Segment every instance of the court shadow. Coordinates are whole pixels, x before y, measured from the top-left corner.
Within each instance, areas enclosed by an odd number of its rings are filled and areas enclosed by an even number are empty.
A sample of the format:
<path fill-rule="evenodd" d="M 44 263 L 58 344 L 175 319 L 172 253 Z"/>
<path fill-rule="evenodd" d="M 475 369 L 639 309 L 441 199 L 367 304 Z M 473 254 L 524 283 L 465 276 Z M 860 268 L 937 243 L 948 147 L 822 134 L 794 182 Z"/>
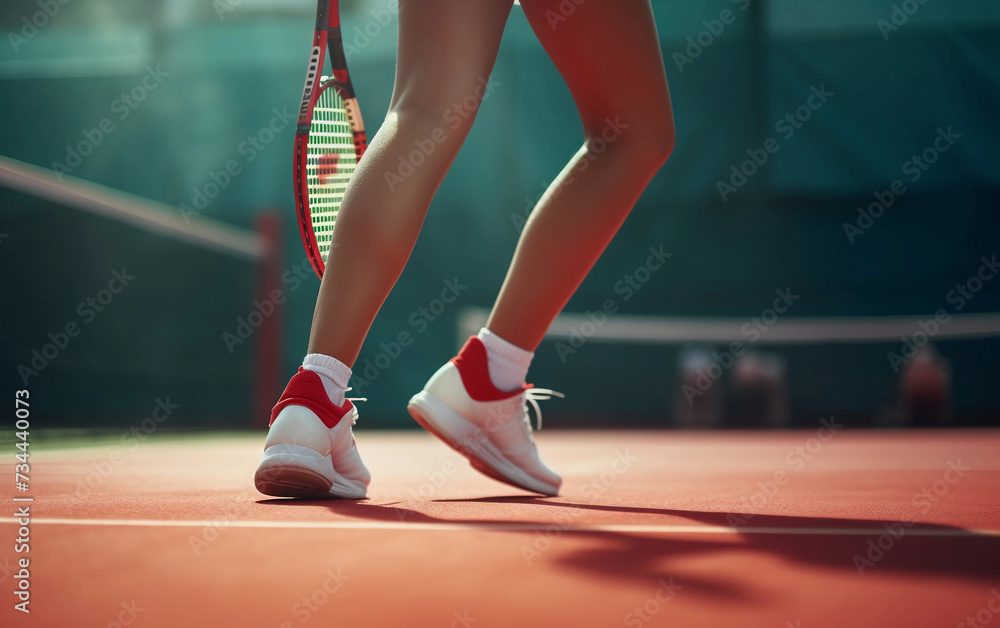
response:
<path fill-rule="evenodd" d="M 259 502 L 287 506 L 325 506 L 340 516 L 371 521 L 482 526 L 498 533 L 519 535 L 525 539 L 519 550 L 526 566 L 539 565 L 576 572 L 582 576 L 648 584 L 672 578 L 690 593 L 747 604 L 769 605 L 784 587 L 768 587 L 774 578 L 790 578 L 782 571 L 750 575 L 740 571 L 742 561 L 756 557 L 776 558 L 843 576 L 857 577 L 897 573 L 923 577 L 934 576 L 957 577 L 995 582 L 1000 575 L 1000 538 L 971 533 L 957 527 L 919 522 L 908 527 L 892 520 L 807 517 L 730 512 L 713 512 L 569 502 L 556 498 L 509 496 L 471 499 L 435 500 L 431 503 L 506 504 L 539 507 L 545 510 L 529 514 L 521 507 L 508 519 L 458 518 L 440 517 L 403 507 L 400 503 L 381 504 L 335 500 L 300 501 L 266 500 Z M 623 531 L 614 529 L 616 520 L 600 524 L 584 521 L 575 511 L 587 510 L 659 516 L 663 518 L 642 517 L 642 525 L 681 526 L 693 521 L 702 529 L 689 532 Z M 719 562 L 690 560 L 717 557 L 727 560 L 727 569 L 706 571 L 706 566 Z M 542 515 L 551 508 L 570 512 L 561 516 Z M 795 581 L 780 584 L 795 587 Z"/>

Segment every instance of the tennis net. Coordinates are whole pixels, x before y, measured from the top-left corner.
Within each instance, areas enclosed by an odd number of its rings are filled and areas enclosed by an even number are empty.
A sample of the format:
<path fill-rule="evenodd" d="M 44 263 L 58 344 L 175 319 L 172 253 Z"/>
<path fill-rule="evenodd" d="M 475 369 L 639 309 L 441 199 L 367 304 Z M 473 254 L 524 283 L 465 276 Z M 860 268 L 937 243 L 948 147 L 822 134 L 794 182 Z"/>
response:
<path fill-rule="evenodd" d="M 0 250 L 8 270 L 3 275 L 5 346 L 2 358 L 18 389 L 29 389 L 35 414 L 48 427 L 107 427 L 151 417 L 157 428 L 228 427 L 246 425 L 261 411 L 262 400 L 275 394 L 280 338 L 280 313 L 260 317 L 259 324 L 239 329 L 241 319 L 245 322 L 257 297 L 275 280 L 279 250 L 274 216 L 259 218 L 257 230 L 244 229 L 196 216 L 184 218 L 175 208 L 71 177 L 56 178 L 53 172 L 0 156 Z"/>

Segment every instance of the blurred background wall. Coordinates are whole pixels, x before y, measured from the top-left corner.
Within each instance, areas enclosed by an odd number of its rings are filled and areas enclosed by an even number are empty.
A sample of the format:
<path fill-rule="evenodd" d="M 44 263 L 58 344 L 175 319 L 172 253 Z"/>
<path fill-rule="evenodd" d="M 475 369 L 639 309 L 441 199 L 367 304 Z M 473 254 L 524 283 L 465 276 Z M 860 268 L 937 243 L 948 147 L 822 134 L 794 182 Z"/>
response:
<path fill-rule="evenodd" d="M 1000 123 L 1000 5 L 992 1 L 653 0 L 679 130 L 675 152 L 566 310 L 585 313 L 612 299 L 621 315 L 761 317 L 781 290 L 798 297 L 782 317 L 912 315 L 915 325 L 941 308 L 958 311 L 948 295 L 1000 251 Z M 292 373 L 303 356 L 318 279 L 291 280 L 304 260 L 294 219 L 290 159 L 293 128 L 286 116 L 297 108 L 315 3 L 267 0 L 12 0 L 0 8 L 0 154 L 164 203 L 175 209 L 249 228 L 261 208 L 276 208 L 284 218 L 285 303 L 279 305 L 285 337 L 281 376 Z M 148 412 L 167 395 L 180 406 L 174 426 L 250 425 L 253 341 L 227 345 L 225 337 L 254 309 L 252 265 L 131 231 L 126 227 L 8 190 L 0 210 L 5 370 L 13 387 L 25 385 L 16 371 L 69 322 L 82 320 L 83 332 L 28 382 L 50 425 L 105 425 Z M 581 129 L 568 91 L 515 6 L 487 97 L 468 141 L 434 202 L 411 261 L 373 328 L 355 371 L 360 377 L 403 331 L 414 341 L 355 389 L 370 399 L 363 409 L 366 426 L 409 426 L 404 402 L 456 348 L 456 322 L 463 307 L 489 307 L 499 287 L 526 212 L 581 143 Z M 669 425 L 675 421 L 684 346 L 586 343 L 569 354 L 548 340 L 538 350 L 532 380 L 568 394 L 545 409 L 548 425 L 616 424 Z M 902 342 L 785 346 L 775 354 L 786 372 L 792 425 L 834 414 L 856 424 L 885 425 L 899 406 L 900 377 L 888 357 Z M 350 66 L 369 129 L 377 129 L 390 99 L 395 54 L 396 4 L 385 0 L 341 1 Z M 997 424 L 1000 338 L 941 341 L 936 348 L 950 364 L 955 423 Z M 89 323 L 76 308 L 124 267 L 137 279 Z M 1000 311 L 1000 278 L 964 301 L 962 313 Z M 650 247 L 671 254 L 662 267 L 630 291 L 626 279 L 645 263 Z M 459 298 L 438 313 L 434 301 L 448 288 Z M 858 213 L 878 201 L 891 206 L 875 218 Z"/>

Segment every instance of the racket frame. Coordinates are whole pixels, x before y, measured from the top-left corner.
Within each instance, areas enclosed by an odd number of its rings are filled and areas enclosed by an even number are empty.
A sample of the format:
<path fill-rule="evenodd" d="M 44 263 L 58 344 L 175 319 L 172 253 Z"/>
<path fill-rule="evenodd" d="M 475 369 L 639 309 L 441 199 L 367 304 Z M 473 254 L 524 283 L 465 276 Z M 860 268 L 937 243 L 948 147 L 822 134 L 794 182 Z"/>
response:
<path fill-rule="evenodd" d="M 312 123 L 314 108 L 324 90 L 335 89 L 343 102 L 352 131 L 357 161 L 359 162 L 367 147 L 367 140 L 363 122 L 348 70 L 343 47 L 339 15 L 339 0 L 318 0 L 316 26 L 303 93 L 297 120 L 293 164 L 293 176 L 297 215 L 300 231 L 309 262 L 320 279 L 325 269 L 325 262 L 318 246 L 313 228 L 309 204 L 307 171 L 309 134 Z M 332 77 L 323 82 L 323 70 L 327 53 L 331 61 Z"/>

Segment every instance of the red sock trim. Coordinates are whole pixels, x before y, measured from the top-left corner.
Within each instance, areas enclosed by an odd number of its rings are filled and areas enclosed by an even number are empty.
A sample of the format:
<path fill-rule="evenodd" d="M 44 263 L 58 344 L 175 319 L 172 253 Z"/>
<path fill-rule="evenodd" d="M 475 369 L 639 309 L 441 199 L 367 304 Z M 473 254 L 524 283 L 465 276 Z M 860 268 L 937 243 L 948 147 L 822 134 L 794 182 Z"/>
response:
<path fill-rule="evenodd" d="M 298 371 L 290 380 L 279 400 L 272 410 L 269 425 L 270 426 L 285 407 L 292 405 L 303 406 L 315 413 L 328 428 L 333 428 L 353 407 L 353 403 L 346 399 L 344 405 L 339 407 L 331 402 L 319 374 L 300 367 Z"/>
<path fill-rule="evenodd" d="M 458 370 L 466 390 L 472 399 L 476 401 L 496 401 L 513 397 L 521 394 L 533 385 L 525 384 L 522 388 L 512 391 L 502 391 L 493 384 L 489 374 L 487 350 L 481 340 L 476 336 L 471 336 L 462 348 L 458 355 L 451 360 Z"/>

